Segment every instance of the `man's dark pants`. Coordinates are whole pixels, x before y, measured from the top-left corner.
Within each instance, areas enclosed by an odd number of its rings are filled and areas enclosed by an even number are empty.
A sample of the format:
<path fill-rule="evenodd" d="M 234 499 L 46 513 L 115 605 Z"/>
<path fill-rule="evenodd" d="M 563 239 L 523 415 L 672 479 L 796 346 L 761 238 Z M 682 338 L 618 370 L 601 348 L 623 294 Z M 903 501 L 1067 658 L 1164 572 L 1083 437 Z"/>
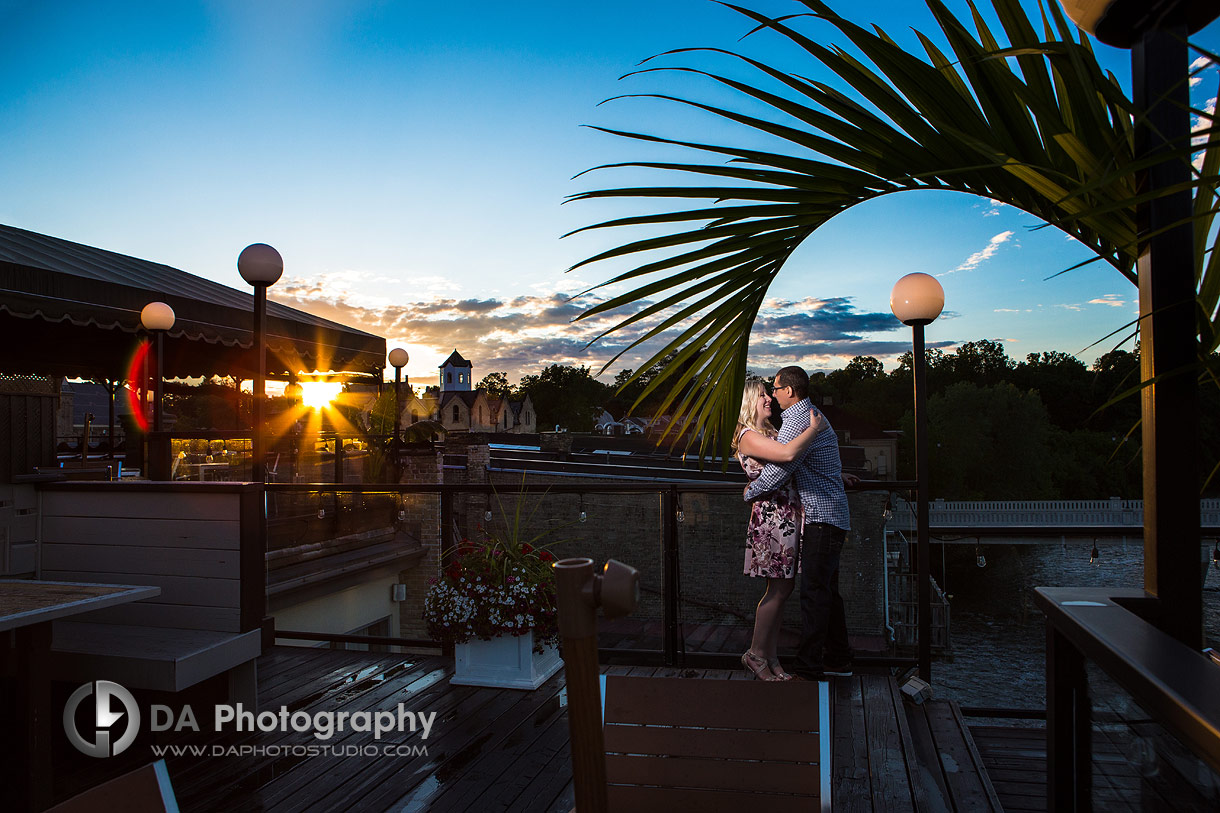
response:
<path fill-rule="evenodd" d="M 800 600 L 802 619 L 802 631 L 798 652 L 798 661 L 806 668 L 816 670 L 826 665 L 841 666 L 850 663 L 852 656 L 848 639 L 843 601 L 838 591 L 840 556 L 847 532 L 827 523 L 811 523 L 804 525 L 801 544 L 802 583 Z"/>

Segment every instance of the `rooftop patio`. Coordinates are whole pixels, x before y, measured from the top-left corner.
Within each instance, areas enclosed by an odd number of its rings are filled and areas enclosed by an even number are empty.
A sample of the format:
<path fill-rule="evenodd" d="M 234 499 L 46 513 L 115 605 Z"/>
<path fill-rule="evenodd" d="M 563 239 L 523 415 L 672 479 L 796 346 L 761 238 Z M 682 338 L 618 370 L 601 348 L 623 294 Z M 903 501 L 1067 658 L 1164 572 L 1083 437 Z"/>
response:
<path fill-rule="evenodd" d="M 411 734 L 402 743 L 426 746 L 426 754 L 385 757 L 277 754 L 271 747 L 318 744 L 309 733 L 253 733 L 220 737 L 188 732 L 161 735 L 161 740 L 141 740 L 120 758 L 98 762 L 64 750 L 57 754 L 57 801 L 97 783 L 101 769 L 109 775 L 154 759 L 152 744 L 201 747 L 206 756 L 166 753 L 170 776 L 182 811 L 433 810 L 570 811 L 573 806 L 566 689 L 562 670 L 535 692 L 450 685 L 454 661 L 444 657 L 278 646 L 258 661 L 260 710 L 284 708 L 309 712 L 387 709 L 401 703 L 414 712 L 437 712 L 430 736 L 425 740 Z M 979 737 L 980 750 L 955 703 L 934 700 L 917 707 L 902 702 L 896 682 L 886 673 L 836 679 L 832 771 L 836 810 L 933 810 L 1044 809 L 1044 748 L 1037 732 Z M 742 671 L 619 666 L 603 666 L 603 673 L 665 677 L 677 680 L 746 680 Z M 334 747 L 373 744 L 372 734 L 347 732 L 327 742 Z M 984 770 L 989 765 L 1004 766 L 999 793 Z M 217 747 L 239 749 L 236 756 L 212 754 Z"/>

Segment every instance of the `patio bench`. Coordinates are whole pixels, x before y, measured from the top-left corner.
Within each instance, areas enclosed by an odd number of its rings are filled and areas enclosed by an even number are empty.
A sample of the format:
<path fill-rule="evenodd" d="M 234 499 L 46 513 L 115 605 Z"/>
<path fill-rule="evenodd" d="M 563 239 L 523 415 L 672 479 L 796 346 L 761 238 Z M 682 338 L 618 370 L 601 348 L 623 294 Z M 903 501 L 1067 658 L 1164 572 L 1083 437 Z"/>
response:
<path fill-rule="evenodd" d="M 712 813 L 759 809 L 782 811 L 831 810 L 829 686 L 825 681 L 769 682 L 606 675 L 604 699 L 604 735 L 606 754 L 607 801 L 611 810 L 654 811 L 698 810 Z"/>
<path fill-rule="evenodd" d="M 224 690 L 232 700 L 255 704 L 255 662 L 262 650 L 265 581 L 260 530 L 261 492 L 253 485 L 220 484 L 58 483 L 43 487 L 40 578 L 51 580 L 160 586 L 160 597 L 91 613 L 54 624 L 50 668 L 53 679 L 69 681 L 112 680 L 130 688 L 176 693 L 223 674 L 229 678 Z"/>

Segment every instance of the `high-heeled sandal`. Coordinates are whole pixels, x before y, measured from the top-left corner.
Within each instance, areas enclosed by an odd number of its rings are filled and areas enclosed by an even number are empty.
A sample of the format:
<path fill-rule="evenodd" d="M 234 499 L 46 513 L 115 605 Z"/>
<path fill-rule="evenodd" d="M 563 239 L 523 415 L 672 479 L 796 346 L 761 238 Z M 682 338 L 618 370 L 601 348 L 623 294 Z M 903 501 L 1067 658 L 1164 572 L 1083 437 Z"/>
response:
<path fill-rule="evenodd" d="M 767 664 L 774 678 L 780 681 L 788 681 L 796 679 L 796 676 L 783 670 L 782 666 L 778 658 L 767 659 Z M 778 668 L 778 673 L 775 672 Z"/>
<path fill-rule="evenodd" d="M 767 659 L 758 655 L 751 650 L 747 650 L 741 657 L 742 666 L 757 679 L 767 681 L 774 681 L 780 680 L 769 671 L 769 665 Z"/>

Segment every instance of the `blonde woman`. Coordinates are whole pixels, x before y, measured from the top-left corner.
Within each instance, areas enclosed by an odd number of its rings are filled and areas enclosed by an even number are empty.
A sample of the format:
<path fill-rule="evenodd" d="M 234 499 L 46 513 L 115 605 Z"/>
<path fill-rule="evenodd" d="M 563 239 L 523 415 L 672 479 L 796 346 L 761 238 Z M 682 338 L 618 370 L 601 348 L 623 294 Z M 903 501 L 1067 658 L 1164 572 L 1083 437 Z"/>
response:
<path fill-rule="evenodd" d="M 794 485 L 789 481 L 776 490 L 752 502 L 745 554 L 745 575 L 767 579 L 767 589 L 757 607 L 752 643 L 741 659 L 743 666 L 758 679 L 771 681 L 792 679 L 779 664 L 777 653 L 784 603 L 792 593 L 799 564 L 799 541 L 803 520 L 802 503 Z M 826 422 L 820 413 L 811 408 L 810 427 L 786 445 L 774 440 L 777 433 L 770 421 L 771 398 L 763 381 L 754 379 L 746 383 L 732 447 L 751 482 L 758 477 L 766 463 L 785 463 L 799 458 Z"/>

